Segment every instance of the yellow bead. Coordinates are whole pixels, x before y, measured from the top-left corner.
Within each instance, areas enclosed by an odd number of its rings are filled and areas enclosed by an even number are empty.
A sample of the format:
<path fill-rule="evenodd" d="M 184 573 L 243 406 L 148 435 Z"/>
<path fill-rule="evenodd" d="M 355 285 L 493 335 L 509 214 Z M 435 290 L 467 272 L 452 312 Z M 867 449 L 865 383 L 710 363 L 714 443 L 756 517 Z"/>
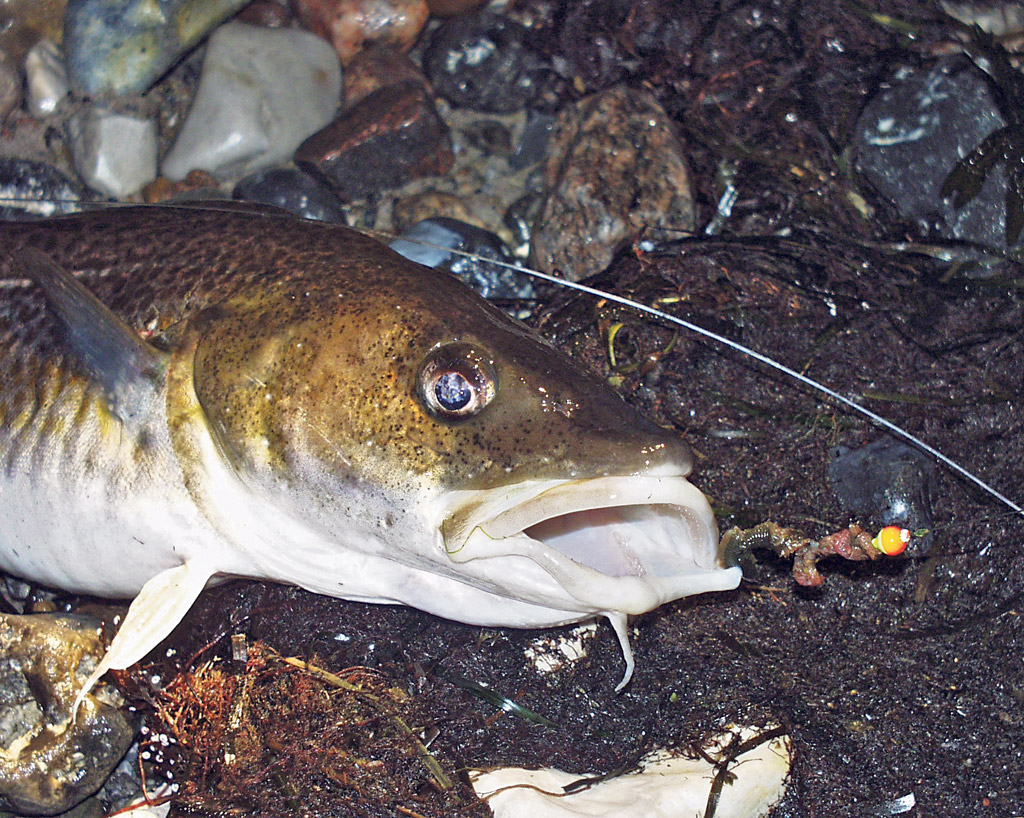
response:
<path fill-rule="evenodd" d="M 872 541 L 873 545 L 880 551 L 889 556 L 896 556 L 903 553 L 912 536 L 909 530 L 895 526 L 888 526 L 881 529 L 878 534 Z"/>

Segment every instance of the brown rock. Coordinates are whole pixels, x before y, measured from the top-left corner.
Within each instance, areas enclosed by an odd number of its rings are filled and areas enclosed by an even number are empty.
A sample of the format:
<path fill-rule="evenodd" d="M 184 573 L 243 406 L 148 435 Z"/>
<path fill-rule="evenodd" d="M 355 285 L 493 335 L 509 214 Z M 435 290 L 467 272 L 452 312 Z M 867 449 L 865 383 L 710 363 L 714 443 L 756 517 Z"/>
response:
<path fill-rule="evenodd" d="M 333 44 L 343 65 L 347 65 L 360 50 L 371 43 L 393 46 L 403 51 L 408 50 L 416 40 L 429 15 L 425 0 L 295 0 L 294 5 L 298 17 L 309 29 Z"/>
<path fill-rule="evenodd" d="M 446 17 L 453 16 L 477 9 L 486 4 L 487 0 L 427 0 L 427 5 L 431 14 L 440 17 Z"/>
<path fill-rule="evenodd" d="M 415 178 L 446 173 L 454 164 L 448 128 L 438 115 L 424 88 L 417 82 L 406 82 L 374 92 L 303 143 L 295 153 L 295 161 L 303 167 L 326 177 L 345 199 L 359 199 L 384 189 L 399 186 Z"/>
<path fill-rule="evenodd" d="M 347 66 L 343 78 L 343 99 L 346 107 L 352 107 L 370 94 L 382 88 L 406 82 L 417 82 L 426 87 L 428 83 L 416 65 L 399 49 L 387 46 L 376 46 L 360 51 Z"/>
<path fill-rule="evenodd" d="M 292 12 L 287 0 L 255 0 L 243 9 L 236 17 L 237 21 L 268 28 L 282 28 L 292 21 Z"/>
<path fill-rule="evenodd" d="M 549 147 L 545 170 L 547 196 L 532 234 L 530 262 L 546 272 L 557 271 L 574 282 L 606 268 L 619 247 L 642 234 L 656 238 L 662 235 L 675 237 L 694 228 L 695 215 L 686 160 L 669 118 L 655 98 L 645 91 L 618 86 L 585 98 L 559 116 Z"/>

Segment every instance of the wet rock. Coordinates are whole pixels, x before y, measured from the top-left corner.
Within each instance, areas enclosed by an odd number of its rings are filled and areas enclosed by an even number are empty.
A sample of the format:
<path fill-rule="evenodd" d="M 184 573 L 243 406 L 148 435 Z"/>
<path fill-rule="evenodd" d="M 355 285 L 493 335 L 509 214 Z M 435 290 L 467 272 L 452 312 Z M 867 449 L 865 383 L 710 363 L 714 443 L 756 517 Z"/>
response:
<path fill-rule="evenodd" d="M 360 51 L 369 44 L 388 45 L 404 51 L 409 49 L 416 40 L 427 20 L 429 13 L 425 0 L 295 0 L 294 6 L 299 19 L 312 31 L 332 43 L 344 66 Z"/>
<path fill-rule="evenodd" d="M 415 178 L 446 173 L 453 165 L 449 132 L 422 86 L 415 82 L 407 82 L 374 92 L 301 145 L 294 156 L 297 163 L 328 178 L 344 199 L 361 199 L 383 189 L 399 186 Z"/>
<path fill-rule="evenodd" d="M 552 139 L 545 169 L 546 199 L 532 235 L 531 262 L 545 272 L 556 271 L 574 281 L 606 268 L 619 246 L 642 234 L 651 239 L 675 238 L 694 227 L 694 208 L 686 159 L 666 113 L 650 93 L 620 86 L 583 99 L 559 117 Z"/>
<path fill-rule="evenodd" d="M 76 694 L 105 649 L 99 635 L 98 622 L 89 618 L 64 615 L 0 616 L 0 748 L 0 807 L 26 814 L 52 814 L 68 810 L 98 789 L 131 744 L 135 728 L 117 708 L 121 704 L 119 694 L 104 685 L 85 698 L 73 722 L 70 717 Z"/>
<path fill-rule="evenodd" d="M 169 69 L 178 59 L 204 39 L 217 25 L 246 4 L 246 0 L 208 0 L 200 4 L 191 0 L 69 0 L 66 14 L 63 40 L 72 87 L 83 94 L 96 95 L 107 93 L 122 94 L 144 91 Z"/>
<path fill-rule="evenodd" d="M 90 106 L 73 115 L 68 122 L 72 155 L 76 170 L 84 183 L 90 188 L 110 197 L 121 198 L 136 192 L 157 177 L 157 128 L 154 121 L 116 113 L 98 106 Z"/>
<path fill-rule="evenodd" d="M 256 0 L 245 7 L 236 17 L 236 21 L 253 25 L 270 28 L 280 28 L 289 24 L 293 18 L 291 7 L 285 0 Z"/>
<path fill-rule="evenodd" d="M 427 5 L 431 14 L 440 17 L 448 17 L 469 12 L 474 10 L 486 4 L 487 0 L 427 0 Z"/>
<path fill-rule="evenodd" d="M 454 105 L 491 113 L 508 113 L 528 107 L 542 90 L 551 75 L 545 62 L 527 43 L 528 30 L 517 22 L 501 15 L 484 12 L 454 18 L 445 22 L 434 34 L 424 55 L 424 70 L 438 93 Z"/>
<path fill-rule="evenodd" d="M 893 76 L 889 88 L 870 100 L 856 124 L 854 140 L 857 168 L 881 194 L 892 200 L 902 215 L 917 222 L 925 234 L 936 233 L 944 237 L 969 240 L 999 247 L 1006 247 L 1005 230 L 1006 175 L 1001 165 L 992 170 L 979 193 L 959 210 L 940 196 L 943 183 L 958 161 L 972 151 L 990 133 L 1005 124 L 983 75 L 977 68 L 961 60 L 951 60 L 927 70 L 902 68 Z"/>
<path fill-rule="evenodd" d="M 498 299 L 527 299 L 535 296 L 534 287 L 526 276 L 502 265 L 491 263 L 497 260 L 506 264 L 515 264 L 514 256 L 496 235 L 473 225 L 448 218 L 434 218 L 419 222 L 389 244 L 392 249 L 411 260 L 429 267 L 444 269 L 456 275 L 485 298 Z"/>
<path fill-rule="evenodd" d="M 188 117 L 161 168 L 165 176 L 180 180 L 192 169 L 204 169 L 223 179 L 275 165 L 289 158 L 300 142 L 330 122 L 339 104 L 341 79 L 339 62 L 331 47 L 310 33 L 294 30 L 260 28 L 235 22 L 222 26 L 210 39 L 196 96 Z"/>
<path fill-rule="evenodd" d="M 43 162 L 29 160 L 0 158 L 0 218 L 9 219 L 46 217 L 58 214 L 76 212 L 82 192 L 80 186 L 55 168 Z"/>
<path fill-rule="evenodd" d="M 408 82 L 417 82 L 426 87 L 427 81 L 415 64 L 400 50 L 390 47 L 373 47 L 359 52 L 346 67 L 344 74 L 344 102 L 347 107 L 352 107 L 372 93 L 382 88 Z"/>
<path fill-rule="evenodd" d="M 932 527 L 931 498 L 935 490 L 935 464 L 926 454 L 887 435 L 859 449 L 836 447 L 828 467 L 829 478 L 844 510 L 864 517 L 863 523 L 871 522 L 878 526 L 897 525 L 913 532 Z M 931 532 L 913 538 L 907 551 L 908 556 L 926 554 L 933 540 Z"/>
<path fill-rule="evenodd" d="M 272 205 L 288 211 L 303 218 L 341 224 L 346 224 L 346 213 L 344 204 L 331 189 L 301 170 L 294 168 L 275 168 L 248 175 L 236 185 L 233 194 L 235 199 Z"/>
<path fill-rule="evenodd" d="M 49 38 L 42 38 L 28 52 L 25 62 L 26 88 L 26 107 L 30 114 L 40 119 L 53 114 L 59 104 L 69 92 L 69 82 L 61 48 Z"/>
<path fill-rule="evenodd" d="M 22 81 L 20 73 L 17 68 L 4 52 L 0 51 L 0 125 L 9 114 L 21 105 L 22 99 Z"/>

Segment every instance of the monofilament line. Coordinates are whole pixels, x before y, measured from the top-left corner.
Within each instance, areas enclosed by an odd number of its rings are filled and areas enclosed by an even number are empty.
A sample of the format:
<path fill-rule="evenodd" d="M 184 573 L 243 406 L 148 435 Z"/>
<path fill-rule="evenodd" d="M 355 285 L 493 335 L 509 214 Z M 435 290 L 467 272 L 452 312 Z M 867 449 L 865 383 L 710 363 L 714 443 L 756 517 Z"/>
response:
<path fill-rule="evenodd" d="M 605 299 L 650 315 L 667 322 L 677 325 L 752 358 L 827 396 L 833 400 L 868 418 L 877 425 L 904 439 L 936 459 L 962 477 L 1005 505 L 1019 515 L 1024 516 L 1024 509 L 995 488 L 935 448 L 901 427 L 821 383 L 747 346 L 686 320 L 628 298 L 528 268 L 487 260 L 519 271 L 536 278 Z"/>

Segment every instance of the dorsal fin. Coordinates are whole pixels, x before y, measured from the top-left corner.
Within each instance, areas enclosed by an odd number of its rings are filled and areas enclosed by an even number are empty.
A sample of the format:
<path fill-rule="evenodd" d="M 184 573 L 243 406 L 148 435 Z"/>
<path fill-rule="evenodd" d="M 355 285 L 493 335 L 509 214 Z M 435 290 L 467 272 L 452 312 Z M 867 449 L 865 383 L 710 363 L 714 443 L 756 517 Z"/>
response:
<path fill-rule="evenodd" d="M 137 423 L 148 415 L 158 394 L 169 356 L 147 343 L 82 284 L 44 252 L 35 248 L 24 248 L 15 254 L 15 261 L 46 295 L 48 304 L 64 330 L 69 349 L 83 364 L 93 381 L 105 391 L 113 412 L 124 423 Z"/>

